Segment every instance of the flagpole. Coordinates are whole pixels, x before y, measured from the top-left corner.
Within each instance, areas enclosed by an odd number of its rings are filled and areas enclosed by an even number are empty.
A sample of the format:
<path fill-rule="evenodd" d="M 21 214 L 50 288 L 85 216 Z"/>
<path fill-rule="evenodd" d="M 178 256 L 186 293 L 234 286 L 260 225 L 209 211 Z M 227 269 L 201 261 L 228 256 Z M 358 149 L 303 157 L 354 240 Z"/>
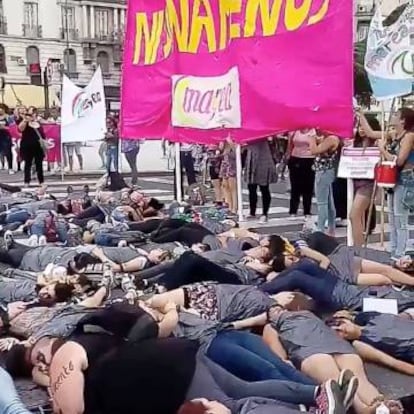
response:
<path fill-rule="evenodd" d="M 237 184 L 237 196 L 238 214 L 239 222 L 243 221 L 244 217 L 243 216 L 243 208 L 242 187 L 242 164 L 241 149 L 241 145 L 237 143 L 236 148 L 236 162 Z"/>

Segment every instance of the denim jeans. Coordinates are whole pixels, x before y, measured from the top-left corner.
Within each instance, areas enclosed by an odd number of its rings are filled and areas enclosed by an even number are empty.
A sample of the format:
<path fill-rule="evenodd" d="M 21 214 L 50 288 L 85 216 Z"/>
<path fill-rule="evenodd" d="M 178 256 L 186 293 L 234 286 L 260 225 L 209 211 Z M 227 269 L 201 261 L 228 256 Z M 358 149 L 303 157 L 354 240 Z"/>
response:
<path fill-rule="evenodd" d="M 106 164 L 106 169 L 108 173 L 111 172 L 111 167 L 113 163 L 114 169 L 115 170 L 112 170 L 117 172 L 119 170 L 118 155 L 118 146 L 110 145 L 107 148 L 107 152 L 106 157 L 107 155 Z"/>
<path fill-rule="evenodd" d="M 211 343 L 207 351 L 207 356 L 213 361 L 237 377 L 246 381 L 261 381 L 273 379 L 277 380 L 292 381 L 300 384 L 309 385 L 315 385 L 315 382 L 279 358 L 264 342 L 260 336 L 251 333 L 239 331 L 227 331 L 218 333 Z"/>
<path fill-rule="evenodd" d="M 30 231 L 31 235 L 35 235 L 39 237 L 42 236 L 46 236 L 46 227 L 44 223 L 38 223 L 34 222 L 30 228 Z M 63 242 L 67 241 L 68 237 L 68 233 L 66 225 L 63 223 L 58 223 L 60 222 L 56 223 L 56 230 L 58 238 L 58 241 Z"/>
<path fill-rule="evenodd" d="M 328 224 L 328 231 L 333 232 L 335 228 L 336 211 L 334 202 L 333 191 L 333 184 L 336 178 L 336 174 L 335 169 L 328 169 L 330 170 L 317 171 L 315 175 L 315 193 L 317 201 L 318 213 L 318 217 L 317 226 L 319 231 L 324 232 L 326 223 Z"/>
<path fill-rule="evenodd" d="M 26 210 L 19 208 L 11 208 L 9 212 L 7 214 L 5 220 L 5 224 L 10 224 L 18 222 L 23 224 L 24 223 L 30 218 L 30 214 Z"/>
<path fill-rule="evenodd" d="M 1 391 L 0 396 L 0 414 L 30 414 L 30 411 L 25 408 L 23 404 L 18 395 L 17 391 L 15 387 L 12 379 L 8 373 L 2 368 L 0 368 L 0 387 Z"/>

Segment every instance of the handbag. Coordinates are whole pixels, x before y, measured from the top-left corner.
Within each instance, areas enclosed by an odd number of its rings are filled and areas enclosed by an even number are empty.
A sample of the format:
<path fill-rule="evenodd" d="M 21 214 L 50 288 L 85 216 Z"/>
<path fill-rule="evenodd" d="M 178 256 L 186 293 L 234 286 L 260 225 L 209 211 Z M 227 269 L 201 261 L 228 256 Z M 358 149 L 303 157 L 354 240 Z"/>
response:
<path fill-rule="evenodd" d="M 36 133 L 39 139 L 39 143 L 42 150 L 44 156 L 46 156 L 49 148 L 49 145 L 46 139 L 43 138 L 38 129 L 39 128 L 33 128 L 32 126 L 32 128 Z"/>

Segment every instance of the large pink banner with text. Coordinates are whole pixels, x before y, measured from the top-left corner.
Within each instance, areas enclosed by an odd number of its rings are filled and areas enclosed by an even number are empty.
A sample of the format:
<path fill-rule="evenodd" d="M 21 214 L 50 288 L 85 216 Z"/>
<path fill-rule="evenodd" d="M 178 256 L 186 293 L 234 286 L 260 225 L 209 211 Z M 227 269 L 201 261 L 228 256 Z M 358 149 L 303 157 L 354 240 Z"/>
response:
<path fill-rule="evenodd" d="M 231 135 L 238 142 L 244 142 L 279 132 L 314 127 L 345 137 L 352 133 L 353 119 L 352 99 L 353 93 L 353 61 L 352 57 L 353 15 L 352 1 L 348 0 L 129 0 L 127 27 L 123 67 L 121 118 L 121 136 L 127 138 L 166 138 L 173 141 L 208 143 Z"/>

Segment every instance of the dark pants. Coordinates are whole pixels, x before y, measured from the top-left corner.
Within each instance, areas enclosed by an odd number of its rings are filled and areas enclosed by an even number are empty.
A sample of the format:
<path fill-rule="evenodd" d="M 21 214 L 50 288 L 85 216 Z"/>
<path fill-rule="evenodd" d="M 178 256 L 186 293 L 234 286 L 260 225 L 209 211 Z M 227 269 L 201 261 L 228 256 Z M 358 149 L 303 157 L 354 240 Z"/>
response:
<path fill-rule="evenodd" d="M 9 249 L 0 248 L 0 262 L 7 264 L 16 268 L 20 266 L 21 263 L 25 254 L 33 248 L 27 246 L 15 244 Z"/>
<path fill-rule="evenodd" d="M 303 158 L 291 157 L 288 162 L 291 185 L 291 193 L 289 214 L 297 214 L 299 206 L 300 200 L 302 197 L 304 215 L 311 215 L 312 198 L 314 189 L 315 174 L 312 168 L 314 160 L 313 158 Z"/>
<path fill-rule="evenodd" d="M 186 223 L 180 220 L 175 220 L 174 223 L 164 223 L 151 237 L 151 241 L 157 243 L 180 242 L 189 246 L 198 243 L 202 243 L 205 236 L 214 234 L 200 224 L 194 223 Z M 175 228 L 172 226 L 178 226 Z"/>
<path fill-rule="evenodd" d="M 241 284 L 240 280 L 236 274 L 192 252 L 186 252 L 173 264 L 172 268 L 168 269 L 162 277 L 157 282 L 162 285 L 168 290 L 172 290 L 182 286 L 198 282 L 212 281 L 224 284 Z"/>
<path fill-rule="evenodd" d="M 212 360 L 237 377 L 247 381 L 260 381 L 273 379 L 280 380 L 291 381 L 306 385 L 315 385 L 315 382 L 279 358 L 264 342 L 260 336 L 248 332 L 238 331 L 225 331 L 218 333 L 211 343 L 207 352 L 207 356 Z"/>
<path fill-rule="evenodd" d="M 140 149 L 138 147 L 124 154 L 127 161 L 131 170 L 131 175 L 132 181 L 130 182 L 134 185 L 137 184 L 138 177 L 137 162 L 137 157 Z"/>
<path fill-rule="evenodd" d="M 155 219 L 150 219 L 152 220 L 148 220 L 141 222 L 132 222 L 128 224 L 130 230 L 137 231 L 147 234 L 151 233 L 157 230 L 163 222 L 165 220 Z"/>
<path fill-rule="evenodd" d="M 257 201 L 258 201 L 257 190 L 258 184 L 248 184 L 249 197 L 250 213 L 251 217 L 256 215 Z M 267 217 L 271 202 L 271 196 L 270 192 L 269 185 L 265 186 L 259 186 L 261 191 L 263 212 L 262 214 Z"/>
<path fill-rule="evenodd" d="M 8 164 L 8 168 L 9 170 L 13 169 L 13 160 L 12 147 L 12 143 L 11 138 L 8 138 L 1 142 L 0 147 L 1 154 L 6 158 Z"/>
<path fill-rule="evenodd" d="M 334 311 L 346 308 L 346 303 L 336 301 L 332 294 L 337 284 L 341 283 L 352 292 L 358 293 L 358 287 L 346 284 L 326 270 L 320 268 L 318 265 L 306 260 L 302 260 L 301 262 L 286 270 L 272 280 L 260 286 L 265 293 L 273 294 L 286 291 L 290 292 L 298 290 L 314 299 L 320 306 L 328 310 Z"/>
<path fill-rule="evenodd" d="M 343 178 L 336 178 L 333 185 L 333 191 L 334 201 L 336 212 L 337 217 L 343 220 L 347 219 L 348 212 L 347 211 L 347 180 Z"/>
<path fill-rule="evenodd" d="M 89 207 L 80 213 L 73 219 L 73 223 L 81 227 L 86 227 L 88 221 L 93 220 L 103 223 L 105 219 L 105 215 L 101 209 L 97 206 L 96 205 Z"/>
<path fill-rule="evenodd" d="M 180 153 L 180 157 L 181 169 L 184 169 L 186 174 L 187 180 L 189 186 L 195 184 L 196 182 L 196 176 L 194 166 L 194 160 L 191 151 L 181 151 Z"/>
<path fill-rule="evenodd" d="M 31 170 L 33 162 L 34 162 L 38 180 L 39 184 L 41 184 L 44 182 L 43 167 L 43 163 L 44 155 L 42 149 L 36 150 L 33 149 L 33 151 L 26 150 L 22 155 L 23 159 L 25 163 L 24 170 L 24 180 L 25 184 L 30 184 L 31 178 Z"/>
<path fill-rule="evenodd" d="M 316 387 L 311 385 L 304 385 L 289 381 L 270 380 L 253 382 L 249 382 L 241 380 L 207 358 L 199 355 L 193 379 L 187 394 L 187 400 L 191 400 L 201 398 L 205 398 L 211 401 L 218 401 L 234 411 L 231 412 L 245 412 L 238 409 L 243 406 L 241 399 L 255 397 L 267 398 L 293 404 L 303 404 L 309 406 L 314 406 Z M 277 405 L 283 407 L 283 403 L 275 403 Z"/>
<path fill-rule="evenodd" d="M 321 253 L 326 256 L 328 256 L 333 253 L 336 248 L 340 245 L 338 241 L 335 238 L 318 231 L 313 233 L 306 237 L 306 241 L 309 247 L 314 250 Z"/>

